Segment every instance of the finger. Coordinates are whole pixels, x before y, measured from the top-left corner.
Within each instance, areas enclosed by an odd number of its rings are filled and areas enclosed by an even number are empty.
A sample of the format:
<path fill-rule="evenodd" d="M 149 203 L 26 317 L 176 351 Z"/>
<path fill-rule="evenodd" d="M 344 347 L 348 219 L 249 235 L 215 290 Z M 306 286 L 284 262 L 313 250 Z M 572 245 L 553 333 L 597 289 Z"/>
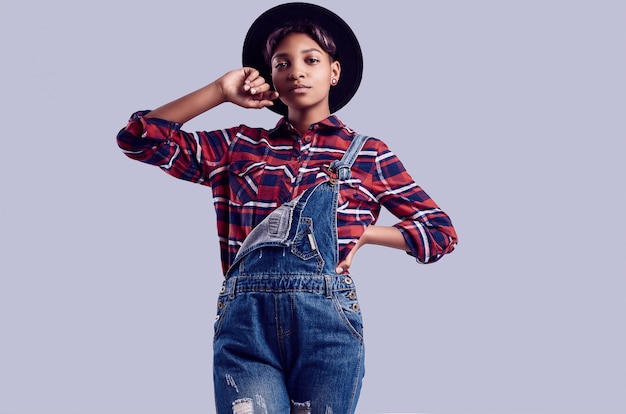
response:
<path fill-rule="evenodd" d="M 259 71 L 253 68 L 247 67 L 243 68 L 245 76 L 244 80 L 244 84 L 249 84 L 253 82 L 258 78 L 260 77 L 260 75 Z"/>
<path fill-rule="evenodd" d="M 253 108 L 263 108 L 268 106 L 272 106 L 274 105 L 273 101 L 272 101 L 268 99 L 253 99 L 249 102 L 248 107 Z"/>
<path fill-rule="evenodd" d="M 250 93 L 254 94 L 263 93 L 268 91 L 271 89 L 271 85 L 269 83 L 265 82 L 263 78 L 261 77 L 260 77 L 246 85 L 250 86 L 249 87 L 248 89 Z"/>
<path fill-rule="evenodd" d="M 270 86 L 266 83 L 265 82 L 262 86 L 252 87 L 250 90 L 250 94 L 253 95 L 257 95 L 257 99 L 268 99 L 273 100 L 277 98 L 278 98 L 278 93 L 279 92 L 270 90 Z"/>
<path fill-rule="evenodd" d="M 259 93 L 252 99 L 254 99 L 258 101 L 266 101 L 270 102 L 278 98 L 278 92 L 274 91 L 267 91 L 265 92 Z"/>

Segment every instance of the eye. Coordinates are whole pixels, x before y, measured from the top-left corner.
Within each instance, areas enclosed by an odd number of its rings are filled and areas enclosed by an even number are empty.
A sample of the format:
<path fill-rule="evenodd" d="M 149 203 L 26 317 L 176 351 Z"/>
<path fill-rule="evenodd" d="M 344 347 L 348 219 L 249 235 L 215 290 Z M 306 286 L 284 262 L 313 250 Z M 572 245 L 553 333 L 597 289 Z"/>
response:
<path fill-rule="evenodd" d="M 287 62 L 282 61 L 284 62 L 276 62 L 274 66 L 277 69 L 282 69 L 288 66 Z"/>
<path fill-rule="evenodd" d="M 320 62 L 320 59 L 319 59 L 315 57 L 309 57 L 308 59 L 307 57 L 307 62 L 311 64 L 315 64 Z"/>

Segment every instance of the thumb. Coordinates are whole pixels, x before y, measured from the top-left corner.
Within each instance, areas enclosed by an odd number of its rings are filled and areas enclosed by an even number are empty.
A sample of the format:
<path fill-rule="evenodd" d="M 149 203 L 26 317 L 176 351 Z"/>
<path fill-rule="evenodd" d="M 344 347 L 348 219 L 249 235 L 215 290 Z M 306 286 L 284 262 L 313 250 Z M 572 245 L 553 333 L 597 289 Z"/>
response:
<path fill-rule="evenodd" d="M 351 265 L 356 252 L 358 249 L 358 247 L 354 247 L 348 254 L 344 259 L 345 260 L 340 261 L 336 268 L 336 273 L 340 274 L 347 273 Z"/>
<path fill-rule="evenodd" d="M 348 271 L 350 267 L 350 265 L 349 261 L 346 260 L 342 260 L 337 266 L 335 270 L 336 273 L 338 274 L 342 274 Z"/>

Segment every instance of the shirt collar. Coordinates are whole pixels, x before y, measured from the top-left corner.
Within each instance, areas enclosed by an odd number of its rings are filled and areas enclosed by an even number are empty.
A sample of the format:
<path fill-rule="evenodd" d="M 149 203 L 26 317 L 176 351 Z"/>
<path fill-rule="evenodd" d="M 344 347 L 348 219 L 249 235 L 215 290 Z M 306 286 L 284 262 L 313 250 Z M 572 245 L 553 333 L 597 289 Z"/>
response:
<path fill-rule="evenodd" d="M 342 121 L 334 115 L 330 115 L 330 116 L 316 123 L 311 125 L 311 127 L 315 127 L 327 129 L 341 129 L 345 127 Z M 287 119 L 286 117 L 282 117 L 277 123 L 275 127 L 267 132 L 270 136 L 278 133 L 291 131 L 295 131 L 295 129 Z"/>

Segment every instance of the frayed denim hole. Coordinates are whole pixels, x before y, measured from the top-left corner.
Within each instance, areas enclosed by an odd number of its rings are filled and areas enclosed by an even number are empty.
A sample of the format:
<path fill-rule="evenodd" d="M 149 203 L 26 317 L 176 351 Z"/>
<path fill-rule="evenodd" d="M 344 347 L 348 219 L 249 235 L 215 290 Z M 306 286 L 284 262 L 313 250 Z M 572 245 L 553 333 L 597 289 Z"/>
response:
<path fill-rule="evenodd" d="M 291 413 L 294 414 L 311 414 L 311 405 L 310 401 L 305 402 L 301 403 L 299 402 L 291 401 L 292 406 L 292 410 Z"/>

